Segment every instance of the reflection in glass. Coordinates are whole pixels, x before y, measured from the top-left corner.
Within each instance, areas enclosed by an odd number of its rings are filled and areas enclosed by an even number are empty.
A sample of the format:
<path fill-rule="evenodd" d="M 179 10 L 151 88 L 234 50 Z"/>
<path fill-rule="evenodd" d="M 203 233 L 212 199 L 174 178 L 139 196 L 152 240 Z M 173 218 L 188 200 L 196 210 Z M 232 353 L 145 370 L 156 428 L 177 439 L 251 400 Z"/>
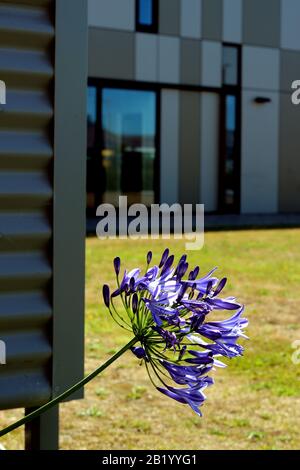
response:
<path fill-rule="evenodd" d="M 93 147 L 95 143 L 96 131 L 97 108 L 97 91 L 96 87 L 88 87 L 87 106 L 87 123 L 88 127 L 87 131 L 88 139 L 88 147 Z"/>
<path fill-rule="evenodd" d="M 103 196 L 103 201 L 117 205 L 119 195 L 128 195 L 128 204 L 139 202 L 149 205 L 154 202 L 154 173 L 156 118 L 156 96 L 154 92 L 148 91 L 113 89 L 105 88 L 102 92 L 102 121 L 103 131 L 102 154 L 102 163 L 105 174 L 105 186 Z"/>
<path fill-rule="evenodd" d="M 226 46 L 223 49 L 223 83 L 226 85 L 238 85 L 238 50 L 236 47 Z"/>
<path fill-rule="evenodd" d="M 97 191 L 98 183 L 94 175 L 97 173 L 97 162 L 99 161 L 99 157 L 97 160 L 97 154 L 94 150 L 96 146 L 97 136 L 97 88 L 92 86 L 88 86 L 87 103 L 87 189 L 87 209 L 89 213 L 89 210 L 94 217 L 95 213 L 95 207 L 99 202 L 99 198 L 97 198 Z M 99 169 L 99 162 L 98 164 Z"/>
<path fill-rule="evenodd" d="M 139 4 L 139 12 L 138 23 L 141 25 L 151 26 L 153 22 L 153 0 L 138 0 Z"/>
<path fill-rule="evenodd" d="M 236 148 L 237 143 L 236 140 L 237 135 L 236 130 L 236 109 L 237 101 L 235 96 L 231 95 L 226 95 L 226 117 L 225 121 L 226 127 L 226 134 L 225 138 L 226 142 L 225 149 L 225 173 L 224 177 L 225 181 L 225 206 L 229 209 L 234 207 L 236 203 L 237 198 L 236 189 L 237 183 L 235 178 L 236 174 L 236 155 L 237 157 Z"/>

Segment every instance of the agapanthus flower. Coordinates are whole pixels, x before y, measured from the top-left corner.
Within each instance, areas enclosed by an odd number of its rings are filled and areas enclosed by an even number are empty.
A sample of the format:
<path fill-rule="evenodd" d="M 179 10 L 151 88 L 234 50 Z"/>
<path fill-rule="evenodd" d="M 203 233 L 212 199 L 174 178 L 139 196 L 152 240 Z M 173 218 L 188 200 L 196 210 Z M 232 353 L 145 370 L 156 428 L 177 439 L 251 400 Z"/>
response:
<path fill-rule="evenodd" d="M 186 254 L 182 256 L 176 266 L 173 257 L 166 248 L 158 265 L 150 266 L 153 252 L 148 252 L 146 259 L 146 268 L 145 272 L 138 268 L 120 274 L 121 263 L 120 258 L 115 258 L 114 265 L 117 281 L 117 288 L 111 294 L 108 285 L 103 286 L 104 301 L 115 321 L 122 327 L 132 332 L 139 344 L 131 348 L 132 353 L 145 365 L 151 381 L 160 392 L 181 403 L 187 404 L 201 417 L 200 407 L 205 400 L 204 390 L 214 382 L 208 374 L 217 367 L 227 367 L 219 358 L 231 358 L 243 355 L 243 348 L 238 342 L 240 337 L 246 338 L 244 331 L 248 324 L 247 319 L 243 316 L 244 308 L 234 297 L 220 297 L 227 283 L 227 278 L 218 279 L 215 275 L 216 268 L 201 277 L 199 266 L 194 267 L 190 272 Z M 223 320 L 210 321 L 214 311 L 228 311 L 230 316 Z"/>

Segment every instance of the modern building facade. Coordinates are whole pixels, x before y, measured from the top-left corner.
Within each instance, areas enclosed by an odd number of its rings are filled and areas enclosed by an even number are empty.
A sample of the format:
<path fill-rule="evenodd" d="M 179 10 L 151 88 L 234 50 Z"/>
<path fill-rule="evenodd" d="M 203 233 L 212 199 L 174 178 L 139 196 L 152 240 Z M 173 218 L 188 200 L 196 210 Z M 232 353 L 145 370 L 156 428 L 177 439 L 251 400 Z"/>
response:
<path fill-rule="evenodd" d="M 128 195 L 128 202 L 193 203 L 204 203 L 207 212 L 258 213 L 300 212 L 300 108 L 291 103 L 291 83 L 300 78 L 300 0 L 89 0 L 89 59 L 87 179 L 88 207 L 90 213 L 95 214 L 95 207 L 102 202 L 117 203 L 119 194 Z"/>

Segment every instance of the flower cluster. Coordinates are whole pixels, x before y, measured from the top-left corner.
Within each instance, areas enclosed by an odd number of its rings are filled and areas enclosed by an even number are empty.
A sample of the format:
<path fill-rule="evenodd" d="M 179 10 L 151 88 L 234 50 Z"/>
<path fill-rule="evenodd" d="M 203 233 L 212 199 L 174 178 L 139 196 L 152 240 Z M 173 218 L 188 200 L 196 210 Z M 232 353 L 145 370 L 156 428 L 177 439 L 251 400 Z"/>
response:
<path fill-rule="evenodd" d="M 214 276 L 215 268 L 203 277 L 199 276 L 200 270 L 198 266 L 188 272 L 187 258 L 184 254 L 174 267 L 174 257 L 166 248 L 159 264 L 151 267 L 152 253 L 147 253 L 147 264 L 144 274 L 138 268 L 120 275 L 121 262 L 119 258 L 115 258 L 114 265 L 117 281 L 117 289 L 111 293 L 107 284 L 103 288 L 104 302 L 116 322 L 122 327 L 133 332 L 139 344 L 131 348 L 134 355 L 145 363 L 151 381 L 159 391 L 179 402 L 190 406 L 201 417 L 200 407 L 205 400 L 204 389 L 213 383 L 213 379 L 207 374 L 216 367 L 225 367 L 224 363 L 220 361 L 220 357 L 232 358 L 243 354 L 243 347 L 237 343 L 240 336 L 246 338 L 243 330 L 249 322 L 242 316 L 244 307 L 232 297 L 223 298 L 219 297 L 226 284 L 226 277 L 220 280 Z M 232 312 L 231 316 L 223 321 L 207 321 L 208 315 L 214 310 L 227 310 Z M 120 301 L 122 306 L 120 311 Z"/>

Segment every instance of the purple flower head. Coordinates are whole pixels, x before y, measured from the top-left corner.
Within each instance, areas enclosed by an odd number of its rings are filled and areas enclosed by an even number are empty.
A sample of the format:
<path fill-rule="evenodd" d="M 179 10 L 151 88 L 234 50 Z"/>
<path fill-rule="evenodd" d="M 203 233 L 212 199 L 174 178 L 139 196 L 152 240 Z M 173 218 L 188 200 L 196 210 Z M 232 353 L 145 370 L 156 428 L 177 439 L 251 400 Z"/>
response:
<path fill-rule="evenodd" d="M 142 273 L 139 268 L 124 272 L 122 279 L 117 279 L 118 284 L 111 296 L 108 285 L 103 286 L 103 296 L 105 304 L 109 309 L 111 300 L 111 315 L 125 329 L 130 329 L 139 344 L 131 349 L 134 355 L 146 363 L 151 380 L 161 393 L 181 403 L 188 404 L 197 414 L 201 415 L 200 408 L 205 400 L 204 389 L 213 383 L 210 372 L 217 367 L 225 367 L 224 363 L 219 360 L 219 356 L 230 358 L 243 355 L 244 347 L 238 343 L 240 338 L 247 338 L 244 331 L 249 322 L 243 315 L 244 307 L 233 297 L 220 297 L 226 285 L 227 278 L 219 279 L 214 275 L 216 268 L 199 278 L 200 269 L 198 265 L 187 275 L 188 267 L 187 256 L 183 255 L 173 268 L 174 257 L 166 248 L 158 265 L 150 266 L 152 259 L 152 252 L 148 251 L 146 272 Z M 214 321 L 213 313 L 223 311 L 228 314 L 223 321 Z M 120 271 L 120 258 L 115 258 L 114 265 L 117 277 Z M 113 301 L 120 296 L 121 312 Z"/>

